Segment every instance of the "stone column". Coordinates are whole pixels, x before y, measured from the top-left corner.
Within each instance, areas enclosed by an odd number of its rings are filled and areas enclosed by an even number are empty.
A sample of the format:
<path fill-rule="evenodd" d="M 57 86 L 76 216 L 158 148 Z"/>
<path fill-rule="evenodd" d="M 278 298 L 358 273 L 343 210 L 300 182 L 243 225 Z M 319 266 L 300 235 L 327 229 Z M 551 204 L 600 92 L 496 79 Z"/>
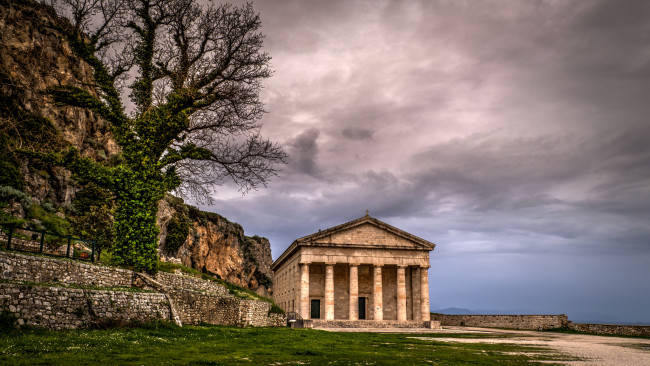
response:
<path fill-rule="evenodd" d="M 334 320 L 334 263 L 326 263 L 325 268 L 326 268 L 325 285 L 325 320 Z"/>
<path fill-rule="evenodd" d="M 418 321 L 422 321 L 421 300 L 420 271 L 420 267 L 410 267 L 412 272 L 411 273 L 411 277 L 412 285 L 411 283 L 412 293 L 412 304 L 413 320 Z"/>
<path fill-rule="evenodd" d="M 309 263 L 300 263 L 301 270 L 300 289 L 300 305 L 299 303 L 300 314 L 303 319 L 310 319 L 310 313 L 309 284 Z"/>
<path fill-rule="evenodd" d="M 358 320 L 358 265 L 350 265 L 349 270 L 349 320 Z"/>
<path fill-rule="evenodd" d="M 382 280 L 382 270 L 381 265 L 375 265 L 373 273 L 373 320 L 383 320 L 383 303 Z"/>
<path fill-rule="evenodd" d="M 405 270 L 405 266 L 398 266 L 397 271 L 397 321 L 407 321 L 406 296 L 406 285 Z"/>
<path fill-rule="evenodd" d="M 420 277 L 421 291 L 421 307 L 422 321 L 430 321 L 429 295 L 428 274 L 428 267 L 421 267 L 420 271 L 421 273 Z"/>

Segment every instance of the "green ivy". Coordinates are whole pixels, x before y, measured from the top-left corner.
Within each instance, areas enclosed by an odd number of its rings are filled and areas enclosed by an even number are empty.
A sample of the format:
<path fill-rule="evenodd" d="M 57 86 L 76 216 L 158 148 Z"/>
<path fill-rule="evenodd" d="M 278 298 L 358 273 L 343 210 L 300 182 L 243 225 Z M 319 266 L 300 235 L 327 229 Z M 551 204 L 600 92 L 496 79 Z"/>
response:
<path fill-rule="evenodd" d="M 165 239 L 165 249 L 170 252 L 176 252 L 180 247 L 186 240 L 189 234 L 189 223 L 187 218 L 184 214 L 180 212 L 176 212 L 172 217 L 169 222 L 167 226 L 167 235 Z"/>

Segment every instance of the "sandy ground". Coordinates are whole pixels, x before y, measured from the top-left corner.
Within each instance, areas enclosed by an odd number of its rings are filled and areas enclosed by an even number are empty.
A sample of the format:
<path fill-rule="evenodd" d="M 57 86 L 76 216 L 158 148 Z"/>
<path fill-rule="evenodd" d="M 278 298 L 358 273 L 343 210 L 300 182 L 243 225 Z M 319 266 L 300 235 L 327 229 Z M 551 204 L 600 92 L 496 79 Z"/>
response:
<path fill-rule="evenodd" d="M 552 361 L 552 363 L 559 363 L 567 365 L 581 365 L 650 366 L 650 339 L 617 337 L 543 332 L 506 330 L 465 327 L 444 327 L 444 330 L 398 329 L 324 329 L 330 331 L 353 332 L 413 333 L 419 333 L 418 339 L 451 342 L 476 343 L 511 343 L 549 348 L 563 355 L 578 357 L 581 361 Z M 458 338 L 444 337 L 444 333 L 473 333 L 501 335 L 506 334 L 523 336 L 512 338 Z M 422 336 L 423 333 L 436 333 L 429 336 Z"/>

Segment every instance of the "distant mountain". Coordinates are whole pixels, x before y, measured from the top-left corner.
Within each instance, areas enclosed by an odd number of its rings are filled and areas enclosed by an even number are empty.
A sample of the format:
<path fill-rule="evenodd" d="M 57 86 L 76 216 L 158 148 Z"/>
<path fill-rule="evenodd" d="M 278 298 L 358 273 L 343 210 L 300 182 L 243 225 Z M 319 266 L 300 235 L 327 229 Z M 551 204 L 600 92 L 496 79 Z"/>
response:
<path fill-rule="evenodd" d="M 449 315 L 476 315 L 477 313 L 472 311 L 468 309 L 460 308 L 444 308 L 446 309 L 434 310 L 431 312 Z"/>

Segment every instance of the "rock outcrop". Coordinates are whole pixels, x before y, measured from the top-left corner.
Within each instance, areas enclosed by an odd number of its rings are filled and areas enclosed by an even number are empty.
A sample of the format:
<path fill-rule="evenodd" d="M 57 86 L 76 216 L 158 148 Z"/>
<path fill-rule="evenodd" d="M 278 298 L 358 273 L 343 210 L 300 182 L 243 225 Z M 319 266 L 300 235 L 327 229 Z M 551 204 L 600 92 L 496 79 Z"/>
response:
<path fill-rule="evenodd" d="M 67 21 L 58 17 L 51 7 L 28 1 L 0 1 L 0 127 L 22 146 L 43 143 L 43 138 L 68 142 L 81 151 L 83 155 L 99 160 L 106 160 L 119 153 L 119 148 L 112 139 L 105 123 L 90 112 L 77 108 L 55 106 L 45 93 L 48 88 L 58 85 L 74 85 L 93 92 L 88 86 L 94 82 L 91 66 L 74 55 L 62 30 L 70 26 Z M 27 159 L 20 158 L 20 172 L 25 183 L 25 191 L 38 202 L 50 201 L 56 206 L 70 202 L 74 197 L 75 187 L 69 172 L 65 169 L 34 164 Z"/>
<path fill-rule="evenodd" d="M 234 223 L 215 213 L 201 211 L 191 206 L 186 206 L 180 199 L 169 196 L 160 202 L 158 216 L 158 224 L 161 229 L 159 240 L 159 251 L 161 255 L 161 260 L 178 263 L 204 272 L 216 275 L 223 279 L 240 286 L 249 288 L 264 296 L 268 296 L 272 291 L 271 270 L 272 258 L 269 240 L 258 236 L 249 237 L 244 234 L 244 230 L 239 224 Z M 183 243 L 177 248 L 170 249 L 165 243 L 169 234 L 169 224 L 173 216 L 180 214 L 189 224 L 189 233 Z"/>

